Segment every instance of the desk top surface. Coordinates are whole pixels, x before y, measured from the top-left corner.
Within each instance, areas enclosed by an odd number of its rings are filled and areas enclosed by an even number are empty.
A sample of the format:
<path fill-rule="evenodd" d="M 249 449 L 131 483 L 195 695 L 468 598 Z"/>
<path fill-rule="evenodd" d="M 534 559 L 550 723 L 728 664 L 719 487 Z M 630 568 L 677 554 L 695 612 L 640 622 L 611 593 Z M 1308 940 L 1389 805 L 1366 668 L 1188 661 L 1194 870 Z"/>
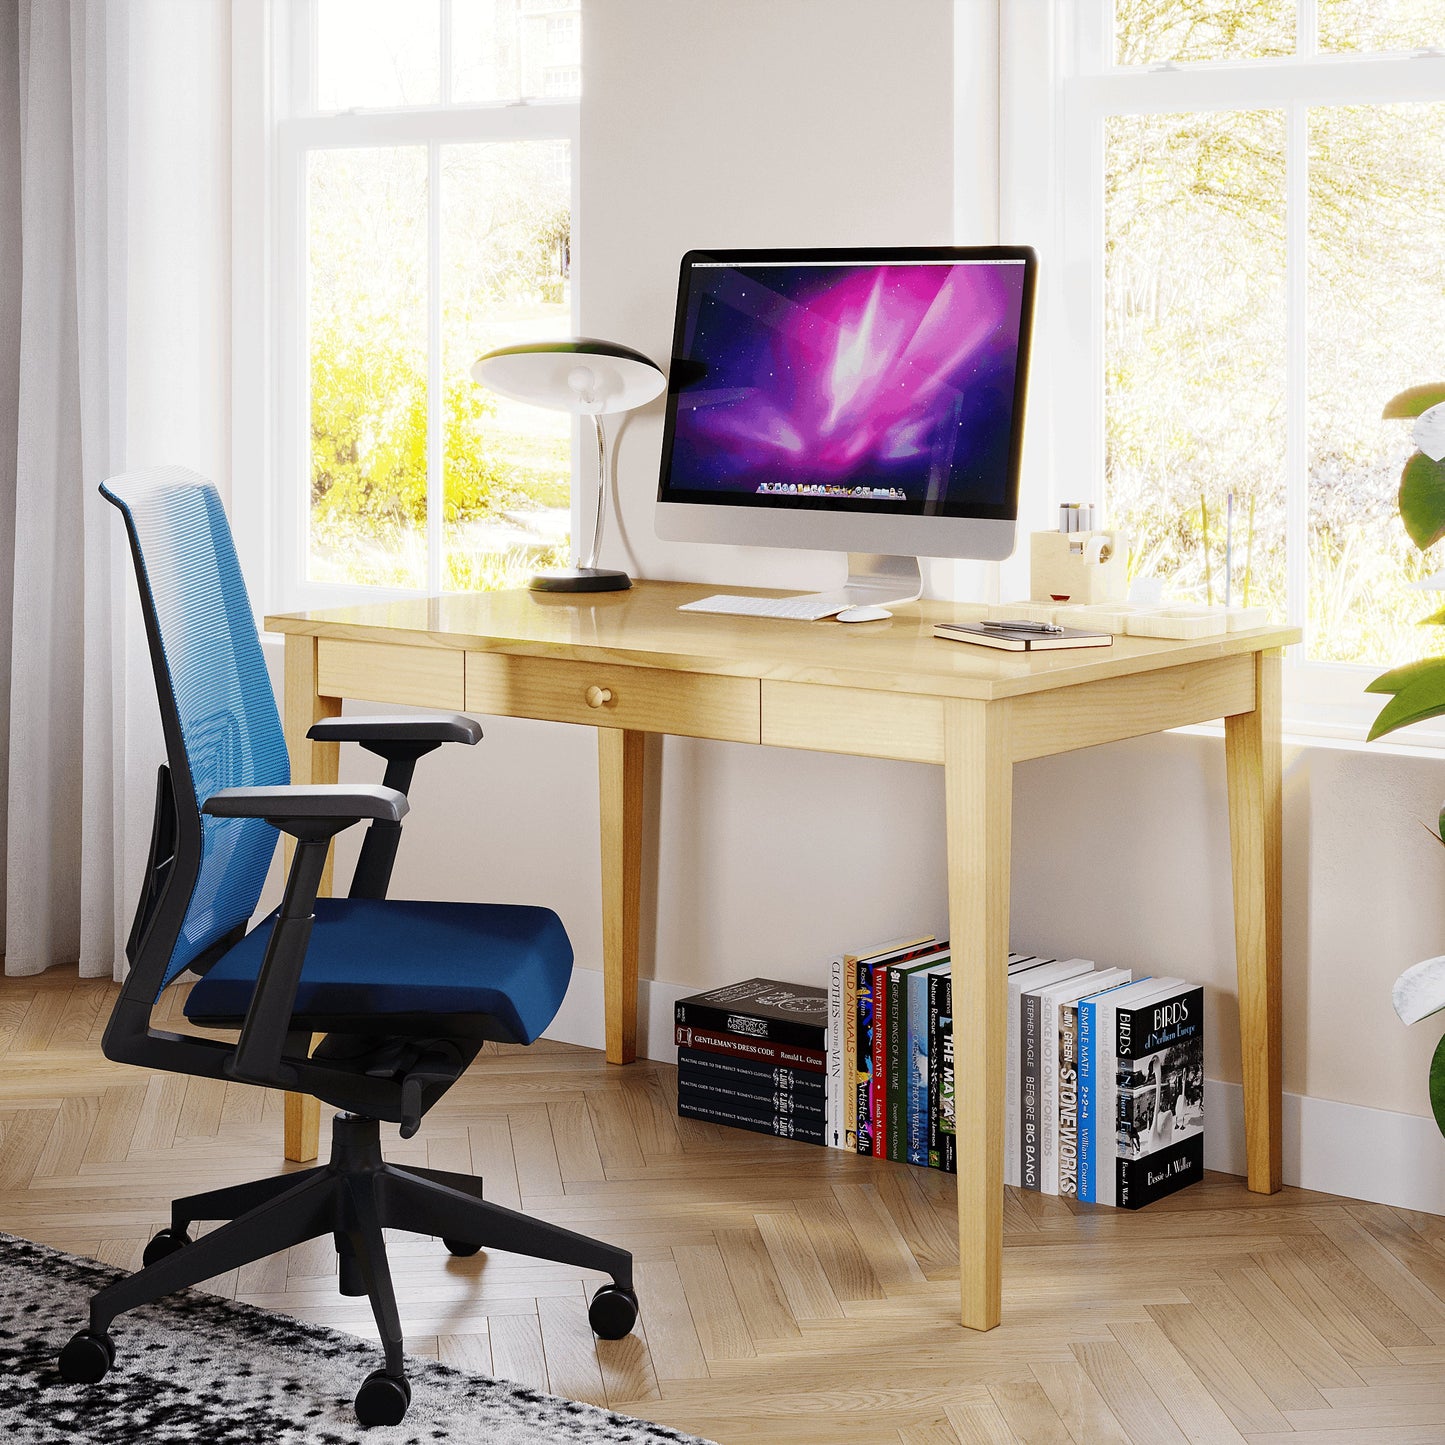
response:
<path fill-rule="evenodd" d="M 1023 655 L 934 638 L 931 629 L 936 621 L 976 620 L 983 608 L 965 603 L 926 601 L 896 605 L 892 619 L 868 623 L 812 622 L 680 612 L 679 604 L 720 592 L 768 596 L 767 590 L 669 582 L 637 582 L 630 591 L 587 595 L 533 593 L 525 590 L 415 598 L 267 617 L 266 629 L 287 634 L 646 666 L 678 671 L 983 699 L 995 699 L 1284 646 L 1300 640 L 1298 629 L 1270 627 L 1192 641 L 1117 637 L 1111 646 Z"/>

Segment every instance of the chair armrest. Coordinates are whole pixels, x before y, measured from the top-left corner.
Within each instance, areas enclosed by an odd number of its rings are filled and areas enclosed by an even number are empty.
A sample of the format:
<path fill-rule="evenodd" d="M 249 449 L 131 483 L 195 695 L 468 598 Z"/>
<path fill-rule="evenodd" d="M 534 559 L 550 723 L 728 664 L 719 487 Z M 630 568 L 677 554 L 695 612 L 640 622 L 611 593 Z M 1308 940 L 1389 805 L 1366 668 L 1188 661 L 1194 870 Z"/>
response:
<path fill-rule="evenodd" d="M 452 742 L 474 745 L 482 738 L 482 728 L 474 720 L 459 714 L 433 713 L 404 716 L 364 717 L 337 717 L 318 720 L 308 731 L 308 738 L 318 741 L 372 743 L 437 743 Z"/>
<path fill-rule="evenodd" d="M 311 823 L 338 823 L 343 827 L 366 818 L 398 824 L 410 809 L 406 796 L 395 789 L 375 784 L 315 784 L 221 789 L 206 799 L 200 811 L 214 817 L 263 818 L 284 831 L 295 831 L 293 826 Z"/>

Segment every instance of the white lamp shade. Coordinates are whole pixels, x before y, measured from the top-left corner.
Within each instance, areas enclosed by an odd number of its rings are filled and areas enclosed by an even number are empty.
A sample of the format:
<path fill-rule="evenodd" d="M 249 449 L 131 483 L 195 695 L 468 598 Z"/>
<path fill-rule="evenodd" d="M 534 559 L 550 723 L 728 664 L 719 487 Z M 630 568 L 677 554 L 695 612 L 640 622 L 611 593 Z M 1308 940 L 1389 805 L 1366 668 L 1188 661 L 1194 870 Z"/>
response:
<path fill-rule="evenodd" d="M 511 399 L 577 414 L 607 414 L 627 411 L 646 404 L 662 392 L 667 382 L 662 370 L 645 355 L 619 344 L 591 338 L 569 338 L 503 347 L 487 353 L 475 362 L 470 372 L 475 381 Z"/>

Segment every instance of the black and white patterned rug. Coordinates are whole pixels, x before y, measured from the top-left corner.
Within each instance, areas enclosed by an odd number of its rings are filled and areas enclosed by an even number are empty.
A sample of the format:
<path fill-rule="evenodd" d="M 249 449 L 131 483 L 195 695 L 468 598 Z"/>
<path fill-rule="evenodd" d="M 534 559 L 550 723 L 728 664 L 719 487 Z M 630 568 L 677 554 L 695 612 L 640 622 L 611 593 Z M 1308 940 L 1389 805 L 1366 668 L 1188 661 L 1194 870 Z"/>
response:
<path fill-rule="evenodd" d="M 0 1439 L 7 1445 L 73 1445 L 82 1441 L 112 1445 L 344 1445 L 433 1445 L 437 1442 L 467 1442 L 471 1445 L 556 1445 L 560 1442 L 600 1442 L 604 1445 L 710 1445 L 667 1428 L 414 1357 L 407 1360 L 413 1400 L 402 1425 L 361 1430 L 353 1411 L 353 1394 L 363 1378 L 381 1363 L 379 1348 L 351 1336 L 201 1293 L 187 1292 L 125 1314 L 110 1328 L 118 1353 L 115 1367 L 98 1385 L 74 1386 L 62 1382 L 56 1368 L 57 1352 L 86 1319 L 88 1296 L 121 1272 L 0 1233 Z"/>

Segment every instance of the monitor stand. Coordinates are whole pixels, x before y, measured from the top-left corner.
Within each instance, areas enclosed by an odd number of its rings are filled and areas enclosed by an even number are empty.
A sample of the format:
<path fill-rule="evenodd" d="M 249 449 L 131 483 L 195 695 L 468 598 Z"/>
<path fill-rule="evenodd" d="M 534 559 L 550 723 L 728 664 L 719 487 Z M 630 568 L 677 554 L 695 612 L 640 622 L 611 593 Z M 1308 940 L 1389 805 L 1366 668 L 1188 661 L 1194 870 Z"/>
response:
<path fill-rule="evenodd" d="M 888 606 L 916 600 L 922 595 L 922 576 L 917 557 L 854 553 L 848 553 L 848 575 L 841 589 L 795 599 L 799 601 L 812 600 L 830 609 L 830 614 L 861 606 Z"/>

